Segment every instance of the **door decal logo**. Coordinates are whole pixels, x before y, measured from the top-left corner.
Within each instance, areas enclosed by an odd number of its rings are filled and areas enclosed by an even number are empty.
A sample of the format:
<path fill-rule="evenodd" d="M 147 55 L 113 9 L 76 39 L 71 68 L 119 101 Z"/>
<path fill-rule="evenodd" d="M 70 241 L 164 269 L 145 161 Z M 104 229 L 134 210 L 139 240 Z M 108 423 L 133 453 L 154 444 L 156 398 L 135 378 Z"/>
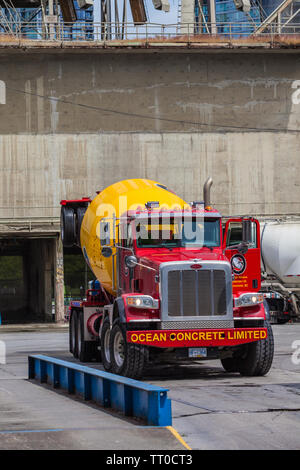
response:
<path fill-rule="evenodd" d="M 246 268 L 246 262 L 245 257 L 239 254 L 235 254 L 231 259 L 231 264 L 233 272 L 233 273 L 238 275 L 243 274 Z"/>

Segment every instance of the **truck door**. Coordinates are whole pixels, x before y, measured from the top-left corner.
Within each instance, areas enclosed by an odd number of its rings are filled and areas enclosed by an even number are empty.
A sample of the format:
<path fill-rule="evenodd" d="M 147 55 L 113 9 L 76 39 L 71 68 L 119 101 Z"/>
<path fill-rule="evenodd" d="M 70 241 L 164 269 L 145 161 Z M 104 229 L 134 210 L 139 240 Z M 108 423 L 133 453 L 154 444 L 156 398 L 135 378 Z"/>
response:
<path fill-rule="evenodd" d="M 233 283 L 233 292 L 250 291 L 256 292 L 260 290 L 261 284 L 260 250 L 260 231 L 258 221 L 254 219 L 250 219 L 251 223 L 250 228 L 250 239 L 248 245 L 248 250 L 244 253 L 237 249 L 237 245 L 243 242 L 243 223 L 242 219 L 229 219 L 226 223 L 224 230 L 223 246 L 225 254 L 231 264 L 234 276 Z"/>
<path fill-rule="evenodd" d="M 119 287 L 122 293 L 127 293 L 133 290 L 131 284 L 133 273 L 133 269 L 128 268 L 125 263 L 125 257 L 132 254 L 133 246 L 132 226 L 129 222 L 129 224 L 119 224 L 120 234 L 120 247 L 118 252 L 119 260 Z"/>

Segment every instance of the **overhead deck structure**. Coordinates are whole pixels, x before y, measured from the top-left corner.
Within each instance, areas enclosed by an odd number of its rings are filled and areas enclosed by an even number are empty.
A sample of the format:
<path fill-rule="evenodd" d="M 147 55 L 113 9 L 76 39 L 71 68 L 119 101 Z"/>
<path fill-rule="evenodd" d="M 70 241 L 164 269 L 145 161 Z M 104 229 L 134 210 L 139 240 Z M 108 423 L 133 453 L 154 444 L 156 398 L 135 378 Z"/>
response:
<path fill-rule="evenodd" d="M 177 12 L 177 24 L 170 24 L 170 19 L 163 20 L 165 24 L 162 29 L 156 27 L 159 20 L 149 14 L 149 6 L 146 0 L 123 0 L 119 2 L 110 0 L 0 0 L 0 33 L 33 39 L 54 40 L 66 39 L 71 40 L 85 40 L 96 41 L 106 39 L 117 40 L 132 39 L 145 36 L 158 36 L 162 35 L 166 38 L 188 35 L 215 35 L 235 37 L 268 34 L 296 34 L 299 30 L 299 20 L 300 2 L 296 0 L 254 0 L 183 0 L 178 0 L 178 4 L 170 6 L 169 0 L 152 0 L 154 9 L 172 13 L 173 22 Z"/>

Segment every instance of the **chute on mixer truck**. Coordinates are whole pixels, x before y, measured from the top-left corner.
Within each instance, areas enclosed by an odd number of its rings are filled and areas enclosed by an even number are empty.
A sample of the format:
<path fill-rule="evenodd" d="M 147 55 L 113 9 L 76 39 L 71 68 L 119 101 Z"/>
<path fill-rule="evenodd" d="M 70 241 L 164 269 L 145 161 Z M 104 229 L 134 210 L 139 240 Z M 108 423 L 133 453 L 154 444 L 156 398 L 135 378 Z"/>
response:
<path fill-rule="evenodd" d="M 204 202 L 187 203 L 163 185 L 154 181 L 143 179 L 126 180 L 113 184 L 97 194 L 94 199 L 68 200 L 61 201 L 61 235 L 64 246 L 80 245 L 86 261 L 96 277 L 96 283 L 87 291 L 86 300 L 71 302 L 70 325 L 70 352 L 81 361 L 101 360 L 106 370 L 130 377 L 141 377 L 149 364 L 219 358 L 225 370 L 252 376 L 267 374 L 273 361 L 273 337 L 260 290 L 260 232 L 258 221 L 252 218 L 227 220 L 223 230 L 221 214 L 210 205 L 210 190 L 212 181 L 209 177 L 204 186 Z"/>

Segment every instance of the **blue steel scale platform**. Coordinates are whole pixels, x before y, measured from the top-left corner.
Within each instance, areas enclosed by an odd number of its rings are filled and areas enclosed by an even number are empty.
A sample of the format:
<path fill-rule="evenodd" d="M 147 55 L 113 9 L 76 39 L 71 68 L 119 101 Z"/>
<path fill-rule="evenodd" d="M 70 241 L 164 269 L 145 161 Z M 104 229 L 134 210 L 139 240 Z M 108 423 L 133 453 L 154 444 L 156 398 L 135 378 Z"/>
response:
<path fill-rule="evenodd" d="M 70 394 L 75 394 L 87 401 L 92 401 L 103 407 L 123 412 L 125 416 L 141 419 L 149 425 L 156 426 L 172 426 L 171 401 L 167 396 L 168 389 L 163 388 L 103 371 L 98 370 L 85 366 L 69 362 L 43 355 L 33 355 L 28 357 L 28 375 L 29 379 L 39 380 L 40 383 L 46 383 L 64 391 Z"/>

